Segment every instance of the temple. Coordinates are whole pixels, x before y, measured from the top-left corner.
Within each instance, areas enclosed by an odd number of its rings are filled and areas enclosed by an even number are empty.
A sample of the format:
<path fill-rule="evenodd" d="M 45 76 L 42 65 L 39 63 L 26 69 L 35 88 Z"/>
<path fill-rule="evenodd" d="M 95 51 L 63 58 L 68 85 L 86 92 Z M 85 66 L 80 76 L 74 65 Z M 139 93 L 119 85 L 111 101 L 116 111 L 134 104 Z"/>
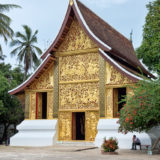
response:
<path fill-rule="evenodd" d="M 119 112 L 123 106 L 123 103 L 119 103 L 125 95 L 132 94 L 132 91 L 129 86 L 131 86 L 143 79 L 143 77 L 154 78 L 154 76 L 146 70 L 137 58 L 131 42 L 107 23 L 99 17 L 78 0 L 70 0 L 67 12 L 61 28 L 56 38 L 49 48 L 41 57 L 44 60 L 34 73 L 22 84 L 9 92 L 11 95 L 15 95 L 25 102 L 25 120 L 16 128 L 20 131 L 16 135 L 11 138 L 11 146 L 51 146 L 57 143 L 78 142 L 88 142 L 93 143 L 97 146 L 100 146 L 104 137 L 109 137 L 113 136 L 118 139 L 120 148 L 130 148 L 131 144 L 132 132 L 125 135 L 118 133 L 118 124 L 115 122 L 118 120 Z M 150 144 L 151 142 L 147 134 L 143 133 L 138 135 L 141 139 Z"/>

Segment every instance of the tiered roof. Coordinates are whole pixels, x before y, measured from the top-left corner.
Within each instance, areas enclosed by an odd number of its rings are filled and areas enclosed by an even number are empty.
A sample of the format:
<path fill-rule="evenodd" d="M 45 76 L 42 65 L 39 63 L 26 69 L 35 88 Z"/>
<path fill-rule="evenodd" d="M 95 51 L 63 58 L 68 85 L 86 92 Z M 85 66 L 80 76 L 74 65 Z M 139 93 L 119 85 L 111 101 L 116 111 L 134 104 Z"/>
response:
<path fill-rule="evenodd" d="M 58 50 L 59 46 L 62 44 L 64 39 L 67 34 L 74 19 L 75 16 L 82 28 L 89 37 L 97 44 L 99 48 L 99 52 L 106 60 L 106 61 L 112 65 L 119 71 L 130 79 L 135 82 L 142 79 L 140 75 L 142 73 L 147 77 L 154 78 L 154 76 L 145 69 L 136 56 L 134 49 L 131 42 L 125 37 L 117 31 L 111 26 L 99 17 L 83 4 L 80 1 L 76 0 L 71 0 L 64 20 L 61 28 L 56 38 L 49 48 L 41 57 L 43 60 L 42 64 L 30 78 L 22 84 L 8 93 L 13 94 L 15 94 L 19 92 L 24 91 L 25 88 L 30 85 L 35 78 L 43 71 L 45 66 L 51 57 L 54 57 L 54 53 Z"/>

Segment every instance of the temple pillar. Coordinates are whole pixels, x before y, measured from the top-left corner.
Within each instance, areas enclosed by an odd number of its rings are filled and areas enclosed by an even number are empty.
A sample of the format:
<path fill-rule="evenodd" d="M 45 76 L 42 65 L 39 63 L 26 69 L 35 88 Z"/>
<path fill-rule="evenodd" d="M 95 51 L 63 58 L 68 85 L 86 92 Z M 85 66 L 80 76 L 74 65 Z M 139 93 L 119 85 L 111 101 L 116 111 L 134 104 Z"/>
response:
<path fill-rule="evenodd" d="M 55 61 L 54 72 L 54 82 L 53 97 L 54 101 L 53 102 L 53 118 L 58 118 L 58 114 L 59 102 L 59 72 L 58 61 L 57 63 L 58 59 L 58 57 L 56 63 Z"/>
<path fill-rule="evenodd" d="M 104 118 L 105 116 L 105 83 L 106 67 L 106 62 L 102 56 L 100 54 L 99 57 L 99 102 L 100 114 L 100 118 Z"/>
<path fill-rule="evenodd" d="M 106 93 L 106 118 L 113 118 L 113 88 L 107 88 Z"/>

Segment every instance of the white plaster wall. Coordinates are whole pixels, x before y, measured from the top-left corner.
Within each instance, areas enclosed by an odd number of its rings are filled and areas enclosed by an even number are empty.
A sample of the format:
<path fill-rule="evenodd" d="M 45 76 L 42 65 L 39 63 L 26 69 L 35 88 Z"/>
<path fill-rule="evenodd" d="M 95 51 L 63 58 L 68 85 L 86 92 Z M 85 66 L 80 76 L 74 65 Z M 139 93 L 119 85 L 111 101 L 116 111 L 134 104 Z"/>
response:
<path fill-rule="evenodd" d="M 57 139 L 56 135 L 57 127 L 57 120 L 24 120 L 21 124 L 17 126 L 18 133 L 12 137 L 11 136 L 10 142 L 10 146 L 52 146 L 55 142 L 56 144 Z"/>
<path fill-rule="evenodd" d="M 147 132 L 151 138 L 152 142 L 153 145 L 157 139 L 158 138 L 160 137 L 160 126 L 156 127 L 155 127 L 150 130 Z"/>
<path fill-rule="evenodd" d="M 97 129 L 98 131 L 97 135 L 95 139 L 95 145 L 100 148 L 103 142 L 104 136 L 107 139 L 111 137 L 117 138 L 118 142 L 118 145 L 120 149 L 131 149 L 132 145 L 132 138 L 134 134 L 141 140 L 141 144 L 147 145 L 151 145 L 151 140 L 148 134 L 144 133 L 136 133 L 138 132 L 129 133 L 125 135 L 121 133 L 118 133 L 119 124 L 115 123 L 119 120 L 117 119 L 100 119 L 98 123 Z"/>

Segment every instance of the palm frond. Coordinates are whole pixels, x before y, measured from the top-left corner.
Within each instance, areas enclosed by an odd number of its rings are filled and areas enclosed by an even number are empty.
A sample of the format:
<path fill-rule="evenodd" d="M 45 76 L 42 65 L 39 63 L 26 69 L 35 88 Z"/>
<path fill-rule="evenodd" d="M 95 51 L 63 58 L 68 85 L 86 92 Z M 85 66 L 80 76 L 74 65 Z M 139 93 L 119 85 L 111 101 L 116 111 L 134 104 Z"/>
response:
<path fill-rule="evenodd" d="M 26 36 L 23 34 L 19 32 L 16 32 L 15 36 L 18 38 L 20 38 L 24 41 L 27 41 Z"/>
<path fill-rule="evenodd" d="M 17 8 L 21 8 L 21 6 L 13 4 L 0 4 L 0 12 L 7 12 L 11 10 L 12 9 Z"/>
<path fill-rule="evenodd" d="M 23 45 L 23 41 L 22 43 L 21 41 L 17 39 L 18 40 L 14 40 L 10 42 L 10 47 L 16 46 L 19 45 Z"/>
<path fill-rule="evenodd" d="M 42 50 L 38 47 L 34 45 L 31 46 L 36 50 L 39 55 L 41 55 L 42 54 Z"/>
<path fill-rule="evenodd" d="M 1 45 L 0 46 L 0 56 L 4 55 L 3 54 L 3 51 Z"/>
<path fill-rule="evenodd" d="M 26 25 L 23 25 L 23 29 L 24 28 L 27 40 L 30 40 L 31 39 L 32 31 L 30 27 Z"/>

